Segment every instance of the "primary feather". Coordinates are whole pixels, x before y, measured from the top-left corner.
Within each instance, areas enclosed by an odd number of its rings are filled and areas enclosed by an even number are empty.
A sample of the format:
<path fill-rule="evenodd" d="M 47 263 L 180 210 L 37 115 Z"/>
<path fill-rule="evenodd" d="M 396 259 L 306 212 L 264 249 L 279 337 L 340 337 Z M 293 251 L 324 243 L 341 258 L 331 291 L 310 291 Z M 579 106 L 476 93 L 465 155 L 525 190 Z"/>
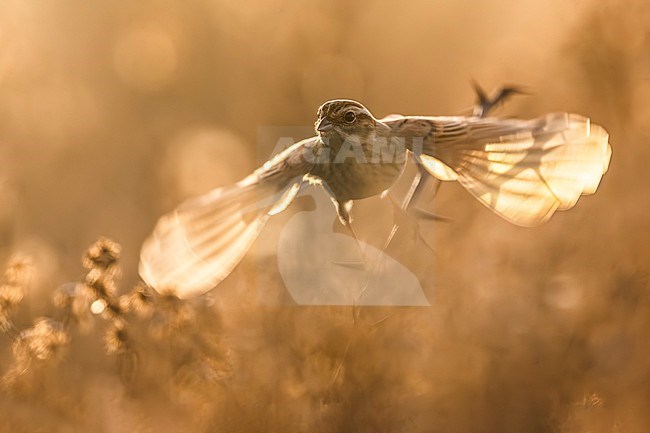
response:
<path fill-rule="evenodd" d="M 482 203 L 507 220 L 522 226 L 535 226 L 547 221 L 555 211 L 573 208 L 581 194 L 593 194 L 609 164 L 611 149 L 606 131 L 600 126 L 591 124 L 589 119 L 574 114 L 556 113 L 533 120 L 524 120 L 470 117 L 417 117 L 392 120 L 399 133 L 424 137 L 420 158 L 422 165 L 434 176 L 442 180 L 457 180 Z"/>
<path fill-rule="evenodd" d="M 270 216 L 280 212 L 288 206 L 296 195 L 304 173 L 309 172 L 309 167 L 299 155 L 299 149 L 313 145 L 314 139 L 300 142 L 278 155 L 254 173 L 237 184 L 216 189 L 200 197 L 188 200 L 176 209 L 161 218 L 141 249 L 139 272 L 145 282 L 160 291 L 170 291 L 183 298 L 194 296 L 208 291 L 224 279 L 241 260 L 255 240 Z"/>

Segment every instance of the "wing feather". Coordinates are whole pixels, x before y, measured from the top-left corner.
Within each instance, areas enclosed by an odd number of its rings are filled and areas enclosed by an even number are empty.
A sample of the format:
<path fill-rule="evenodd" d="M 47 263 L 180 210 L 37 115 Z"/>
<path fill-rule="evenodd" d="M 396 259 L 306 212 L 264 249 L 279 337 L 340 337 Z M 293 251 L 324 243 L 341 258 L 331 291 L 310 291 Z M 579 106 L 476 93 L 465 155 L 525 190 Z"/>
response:
<path fill-rule="evenodd" d="M 139 272 L 144 281 L 159 291 L 171 291 L 184 298 L 201 294 L 211 289 L 224 279 L 241 260 L 255 240 L 269 217 L 286 209 L 296 195 L 305 175 L 309 173 L 312 165 L 301 156 L 301 152 L 321 143 L 316 137 L 298 143 L 275 157 L 249 177 L 234 185 L 216 189 L 202 196 L 187 201 L 170 213 L 160 218 L 153 232 L 145 242 L 141 251 Z"/>
<path fill-rule="evenodd" d="M 395 133 L 423 137 L 421 161 L 425 168 L 433 175 L 442 180 L 457 180 L 480 201 L 501 216 L 519 225 L 532 226 L 545 222 L 555 211 L 573 208 L 580 195 L 595 193 L 602 176 L 607 170 L 611 154 L 607 131 L 586 118 L 575 114 L 555 113 L 533 120 L 526 120 L 468 117 L 420 117 L 395 119 L 391 122 L 401 122 Z"/>

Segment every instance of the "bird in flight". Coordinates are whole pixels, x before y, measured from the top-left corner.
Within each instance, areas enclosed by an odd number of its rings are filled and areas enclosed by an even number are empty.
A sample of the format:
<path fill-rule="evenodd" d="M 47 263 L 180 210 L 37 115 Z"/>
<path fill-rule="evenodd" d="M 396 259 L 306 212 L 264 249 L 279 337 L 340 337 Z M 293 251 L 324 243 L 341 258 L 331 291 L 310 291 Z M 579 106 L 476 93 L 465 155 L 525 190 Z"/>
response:
<path fill-rule="evenodd" d="M 409 157 L 415 161 L 420 171 L 402 206 L 407 207 L 411 198 L 421 192 L 422 180 L 429 176 L 445 181 L 457 181 L 478 200 L 501 217 L 519 226 L 535 226 L 546 222 L 556 210 L 565 210 L 574 206 L 581 195 L 594 193 L 609 164 L 611 153 L 607 131 L 578 114 L 554 113 L 530 120 L 507 119 L 487 116 L 492 108 L 518 89 L 505 87 L 491 101 L 478 87 L 479 102 L 471 116 L 410 116 L 394 115 L 378 119 L 358 101 L 341 99 L 329 101 L 319 107 L 315 127 L 316 136 L 297 142 L 268 161 L 250 175 L 234 185 L 218 188 L 202 196 L 188 200 L 161 218 L 141 249 L 139 272 L 146 283 L 158 290 L 173 290 L 180 298 L 201 294 L 213 288 L 233 270 L 253 243 L 268 219 L 286 209 L 305 184 L 320 184 L 330 196 L 342 224 L 351 229 L 353 201 L 384 194 L 400 177 Z"/>

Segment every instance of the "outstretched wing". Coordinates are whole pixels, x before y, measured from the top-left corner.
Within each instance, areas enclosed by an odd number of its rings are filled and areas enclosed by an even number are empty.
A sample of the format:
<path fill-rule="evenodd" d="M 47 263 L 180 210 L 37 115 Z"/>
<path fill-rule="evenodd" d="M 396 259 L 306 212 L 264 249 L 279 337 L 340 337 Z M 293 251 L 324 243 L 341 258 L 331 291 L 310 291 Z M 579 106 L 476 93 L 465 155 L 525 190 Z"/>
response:
<path fill-rule="evenodd" d="M 387 121 L 395 134 L 409 137 L 410 149 L 420 156 L 420 161 L 431 174 L 443 180 L 457 180 L 481 202 L 509 221 L 524 226 L 538 225 L 548 220 L 555 210 L 571 208 L 582 194 L 591 194 L 595 192 L 602 176 L 607 170 L 611 154 L 607 133 L 602 127 L 590 123 L 589 119 L 574 114 L 556 113 L 532 120 L 465 117 L 404 117 Z"/>
<path fill-rule="evenodd" d="M 269 217 L 284 210 L 297 194 L 304 177 L 312 168 L 309 156 L 321 142 L 315 137 L 297 143 L 273 158 L 248 177 L 234 185 L 218 188 L 204 195 L 187 201 L 170 213 L 160 218 L 153 232 L 145 242 L 141 250 L 139 272 L 145 282 L 159 291 L 171 291 L 183 298 L 201 294 L 211 289 L 224 279 L 240 261 L 253 243 Z"/>

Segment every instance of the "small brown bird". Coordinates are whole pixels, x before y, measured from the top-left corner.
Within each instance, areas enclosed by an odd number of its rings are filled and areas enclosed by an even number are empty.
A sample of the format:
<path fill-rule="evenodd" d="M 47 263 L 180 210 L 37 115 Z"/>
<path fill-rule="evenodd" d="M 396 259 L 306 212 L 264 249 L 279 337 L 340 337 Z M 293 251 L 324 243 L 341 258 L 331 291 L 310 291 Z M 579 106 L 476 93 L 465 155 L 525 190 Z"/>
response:
<path fill-rule="evenodd" d="M 409 156 L 413 157 L 422 170 L 443 181 L 457 180 L 482 203 L 507 220 L 522 226 L 535 226 L 547 221 L 555 211 L 571 208 L 582 194 L 593 194 L 609 164 L 611 153 L 607 132 L 584 117 L 566 113 L 549 114 L 533 120 L 521 120 L 484 117 L 492 105 L 482 98 L 481 109 L 468 117 L 389 116 L 378 121 L 361 103 L 350 100 L 332 100 L 320 106 L 315 127 L 317 135 L 299 142 L 274 157 L 253 173 L 235 185 L 218 188 L 202 196 L 188 201 L 160 219 L 152 234 L 142 246 L 139 271 L 145 282 L 158 290 L 173 290 L 183 298 L 208 291 L 224 279 L 240 261 L 254 241 L 268 218 L 286 209 L 305 183 L 320 183 L 331 197 L 342 223 L 350 227 L 352 201 L 381 194 L 392 186 L 400 176 Z"/>

